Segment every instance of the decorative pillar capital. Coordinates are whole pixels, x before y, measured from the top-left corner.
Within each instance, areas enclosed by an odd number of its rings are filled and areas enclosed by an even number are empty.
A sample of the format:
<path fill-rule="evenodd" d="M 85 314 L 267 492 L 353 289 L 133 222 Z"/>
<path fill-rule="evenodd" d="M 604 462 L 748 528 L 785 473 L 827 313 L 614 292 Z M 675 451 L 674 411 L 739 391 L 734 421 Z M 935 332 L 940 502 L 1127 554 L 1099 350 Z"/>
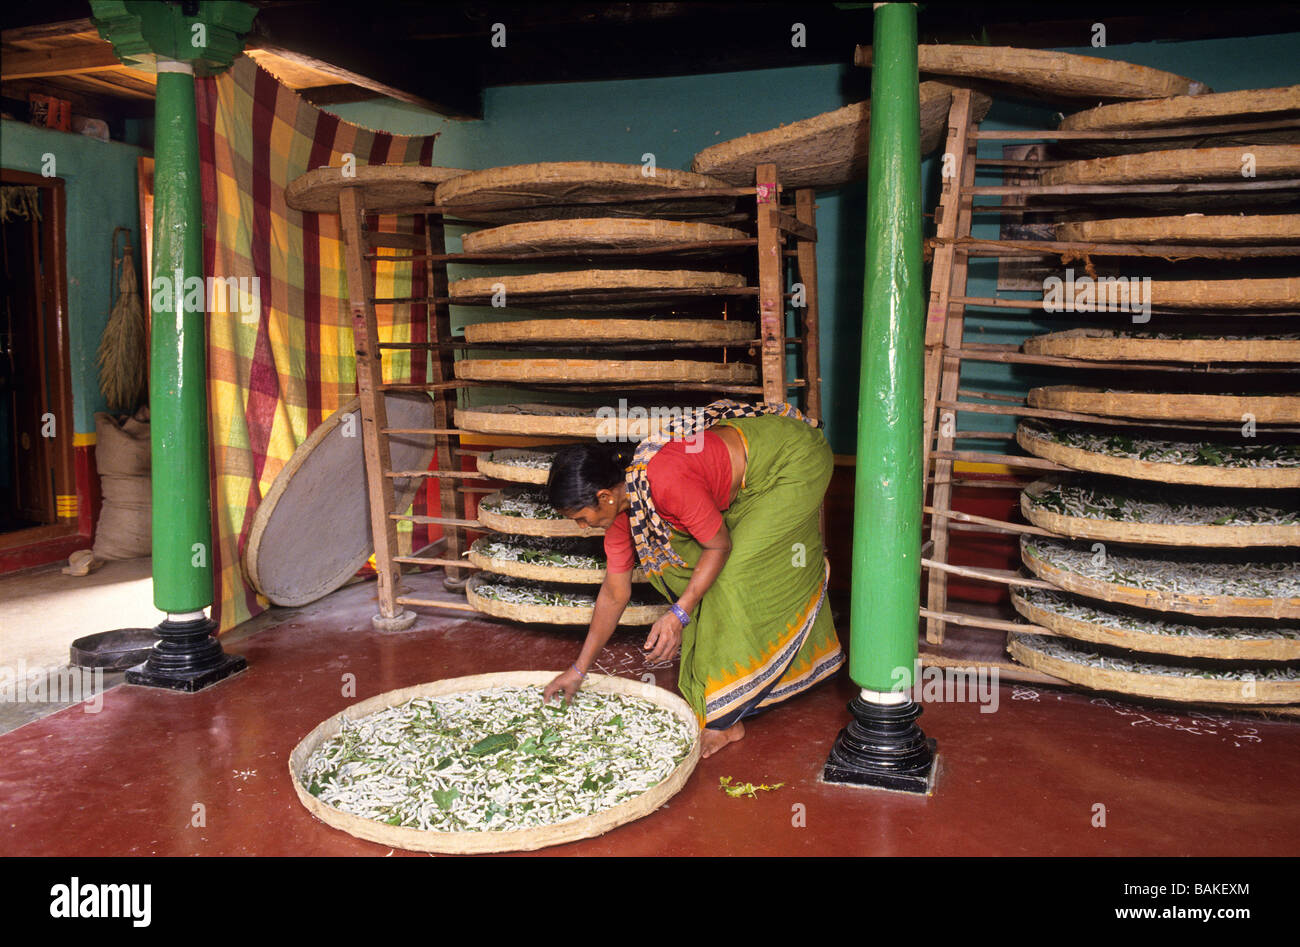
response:
<path fill-rule="evenodd" d="M 186 0 L 182 2 L 157 2 L 153 0 L 90 0 L 92 19 L 102 38 L 111 43 L 118 58 L 126 65 L 148 71 L 156 71 L 159 60 L 171 60 L 189 63 L 198 77 L 212 76 L 223 72 L 243 50 L 244 39 L 258 11 L 253 5 L 235 0 Z"/>

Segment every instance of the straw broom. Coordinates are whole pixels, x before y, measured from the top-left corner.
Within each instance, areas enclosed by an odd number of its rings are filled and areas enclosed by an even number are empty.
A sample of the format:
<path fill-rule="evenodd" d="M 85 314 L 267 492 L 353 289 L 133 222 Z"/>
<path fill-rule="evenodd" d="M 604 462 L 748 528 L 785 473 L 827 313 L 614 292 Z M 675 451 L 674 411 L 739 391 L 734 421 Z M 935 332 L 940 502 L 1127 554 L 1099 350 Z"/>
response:
<path fill-rule="evenodd" d="M 113 239 L 115 257 L 118 232 L 126 233 L 123 257 L 114 261 L 119 296 L 113 306 L 98 349 L 99 385 L 112 411 L 133 412 L 147 397 L 147 343 L 142 301 L 139 293 L 128 227 L 115 228 Z"/>

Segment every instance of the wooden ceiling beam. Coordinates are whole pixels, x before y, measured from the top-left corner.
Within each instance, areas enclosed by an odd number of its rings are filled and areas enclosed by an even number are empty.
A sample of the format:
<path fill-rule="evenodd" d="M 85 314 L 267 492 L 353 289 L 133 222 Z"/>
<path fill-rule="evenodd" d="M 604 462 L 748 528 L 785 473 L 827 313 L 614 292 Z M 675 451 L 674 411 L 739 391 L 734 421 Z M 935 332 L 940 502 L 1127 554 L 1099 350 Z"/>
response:
<path fill-rule="evenodd" d="M 83 74 L 121 68 L 122 64 L 109 43 L 100 42 L 45 50 L 6 52 L 0 62 L 0 81 Z"/>

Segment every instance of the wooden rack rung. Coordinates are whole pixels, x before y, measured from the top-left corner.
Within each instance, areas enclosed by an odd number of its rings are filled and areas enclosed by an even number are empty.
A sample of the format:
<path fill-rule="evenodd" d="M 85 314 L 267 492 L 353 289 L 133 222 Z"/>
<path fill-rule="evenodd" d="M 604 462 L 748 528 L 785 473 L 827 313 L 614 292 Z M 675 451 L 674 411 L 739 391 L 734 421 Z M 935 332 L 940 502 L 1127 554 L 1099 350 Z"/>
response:
<path fill-rule="evenodd" d="M 960 613 L 932 611 L 922 606 L 918 611 L 922 618 L 931 618 L 962 626 L 980 627 L 1003 631 L 1009 631 L 1022 633 L 1055 635 L 1055 632 L 1037 625 L 1020 622 L 1014 622 Z"/>
<path fill-rule="evenodd" d="M 406 471 L 385 471 L 384 476 L 397 479 L 430 478 L 439 477 L 446 478 L 493 479 L 475 471 L 445 470 L 408 470 Z"/>
<path fill-rule="evenodd" d="M 483 614 L 466 602 L 457 602 L 415 598 L 407 596 L 399 596 L 394 600 L 397 604 L 450 609 L 478 614 Z"/>
<path fill-rule="evenodd" d="M 1041 458 L 971 451 L 943 450 L 931 451 L 931 457 L 936 459 L 964 461 L 968 462 L 998 464 L 1021 468 L 1061 472 L 1067 472 L 1072 469 Z"/>
<path fill-rule="evenodd" d="M 1191 125 L 1117 130 L 1038 130 L 1030 131 L 1008 130 L 972 130 L 969 135 L 976 140 L 1030 141 L 1035 140 L 1145 140 L 1216 135 L 1300 127 L 1295 118 L 1268 121 Z"/>
<path fill-rule="evenodd" d="M 1007 570 L 985 569 L 952 565 L 927 558 L 921 558 L 922 567 L 971 578 L 1002 584 L 1060 591 L 1059 587 L 1039 579 L 1027 578 Z"/>
<path fill-rule="evenodd" d="M 480 571 L 480 567 L 471 564 L 463 560 L 459 560 L 435 557 L 409 556 L 394 556 L 393 561 L 407 564 L 437 566 L 448 566 L 467 570 Z"/>
<path fill-rule="evenodd" d="M 418 429 L 406 428 L 383 428 L 378 432 L 384 435 L 403 434 L 444 435 L 459 435 L 463 433 L 460 429 L 448 428 L 422 428 Z"/>
<path fill-rule="evenodd" d="M 966 523 L 985 526 L 1009 533 L 1028 533 L 1036 535 L 1057 536 L 1057 534 L 1045 529 L 1029 524 L 1018 524 L 954 510 L 936 510 L 933 506 L 923 506 L 923 511 L 931 516 L 942 517 Z"/>
<path fill-rule="evenodd" d="M 407 521 L 414 523 L 450 526 L 457 526 L 479 530 L 490 530 L 478 521 L 473 520 L 443 517 L 431 517 L 427 516 L 390 513 L 389 519 Z"/>
<path fill-rule="evenodd" d="M 1300 179 L 1287 178 L 1261 181 L 1229 181 L 1206 183 L 1109 184 L 1017 185 L 989 185 L 967 188 L 965 193 L 972 196 L 1009 196 L 1063 195 L 1068 196 L 1091 195 L 1148 194 L 1196 194 L 1245 191 L 1282 191 L 1300 188 Z"/>

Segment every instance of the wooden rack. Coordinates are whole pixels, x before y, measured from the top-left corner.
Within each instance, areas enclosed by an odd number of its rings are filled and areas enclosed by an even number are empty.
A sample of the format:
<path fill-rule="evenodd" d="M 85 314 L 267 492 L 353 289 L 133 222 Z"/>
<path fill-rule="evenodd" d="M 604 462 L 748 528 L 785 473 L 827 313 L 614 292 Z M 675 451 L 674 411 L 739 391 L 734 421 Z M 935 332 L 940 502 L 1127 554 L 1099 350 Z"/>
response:
<path fill-rule="evenodd" d="M 1295 257 L 1295 246 L 1134 245 L 1021 240 L 980 240 L 970 237 L 974 214 L 1018 215 L 1071 209 L 1071 198 L 1102 194 L 1249 193 L 1262 190 L 1295 198 L 1300 190 L 1300 180 L 1238 181 L 1210 184 L 1086 185 L 1038 186 L 1036 171 L 1062 163 L 1045 160 L 978 159 L 978 140 L 1044 141 L 1083 138 L 1153 139 L 1256 130 L 1260 123 L 1227 123 L 1209 128 L 1135 130 L 1126 132 L 982 131 L 970 118 L 970 92 L 954 91 L 945 150 L 955 159 L 948 162 L 936 215 L 936 237 L 927 243 L 934 260 L 927 306 L 923 433 L 929 521 L 921 568 L 927 573 L 919 615 L 923 622 L 922 661 L 935 665 L 992 667 L 1008 680 L 1074 686 L 1016 663 L 1003 650 L 1007 631 L 1052 635 L 1053 631 L 1025 621 L 952 610 L 948 603 L 948 578 L 954 575 L 1000 587 L 1056 588 L 1021 572 L 953 565 L 948 559 L 952 532 L 1011 535 L 1047 533 L 1036 526 L 961 513 L 952 509 L 953 485 L 1020 491 L 1029 480 L 994 481 L 953 477 L 957 462 L 999 464 L 1037 476 L 1069 469 L 1030 455 L 958 449 L 957 441 L 973 439 L 1005 440 L 1014 445 L 1013 433 L 956 429 L 957 412 L 1098 422 L 1097 416 L 1028 407 L 1023 398 L 962 388 L 961 365 L 971 360 L 1077 369 L 1220 372 L 1242 369 L 1155 363 L 1104 362 L 1024 354 L 1019 346 L 982 343 L 968 337 L 964 329 L 968 306 L 992 310 L 982 315 L 1021 319 L 1044 306 L 1041 301 L 970 296 L 967 291 L 968 263 L 973 258 L 1061 255 L 1063 259 L 1113 256 L 1154 257 L 1170 260 Z M 976 166 L 1002 167 L 1013 183 L 997 186 L 975 186 Z M 1028 195 L 1061 197 L 1061 205 L 1025 205 Z M 1107 418 L 1106 425 L 1141 426 L 1150 422 Z M 1258 708 L 1287 715 L 1300 714 L 1300 707 Z M 1003 204 L 974 203 L 977 196 L 1002 197 Z M 1300 128 L 1300 120 L 1290 119 L 1266 127 Z M 962 635 L 949 635 L 951 626 L 962 628 Z M 1276 426 L 1275 431 L 1295 432 L 1297 428 Z"/>
<path fill-rule="evenodd" d="M 489 479 L 478 473 L 456 469 L 460 458 L 477 453 L 462 449 L 454 418 L 458 389 L 503 384 L 455 379 L 454 354 L 458 349 L 501 347 L 489 345 L 474 346 L 451 336 L 447 264 L 490 264 L 583 260 L 618 262 L 622 257 L 647 257 L 647 251 L 619 249 L 489 254 L 455 254 L 446 252 L 444 218 L 454 218 L 454 211 L 434 204 L 384 211 L 424 216 L 424 234 L 377 234 L 366 231 L 365 189 L 359 186 L 341 189 L 340 206 L 355 343 L 365 460 L 378 583 L 380 617 L 397 622 L 407 605 L 475 611 L 467 602 L 404 596 L 399 587 L 401 567 L 443 567 L 446 590 L 461 590 L 475 568 L 462 560 L 464 530 L 487 530 L 477 520 L 466 518 L 464 496 L 497 489 L 458 483 Z M 753 210 L 711 219 L 713 223 L 748 226 L 752 238 L 685 244 L 655 254 L 665 257 L 692 250 L 723 249 L 741 252 L 753 247 L 756 285 L 734 290 L 686 291 L 685 295 L 723 296 L 741 312 L 756 311 L 759 338 L 725 343 L 650 343 L 661 348 L 722 347 L 724 360 L 737 351 L 759 365 L 759 385 L 681 383 L 536 384 L 509 382 L 509 387 L 569 392 L 693 391 L 769 401 L 797 400 L 809 417 L 822 417 L 814 195 L 811 189 L 783 191 L 776 166 L 758 165 L 753 187 L 705 189 L 674 195 L 674 199 L 731 196 L 754 201 Z M 379 343 L 375 305 L 426 303 L 428 342 Z M 382 392 L 424 390 L 434 394 L 435 427 L 418 431 L 388 428 Z M 379 299 L 374 296 L 375 266 L 394 261 L 424 264 L 426 295 Z M 395 511 L 393 480 L 400 477 L 442 477 L 439 516 Z M 393 471 L 387 437 L 401 433 L 424 433 L 436 438 L 436 470 Z M 429 352 L 431 369 L 428 383 L 385 383 L 382 374 L 382 352 L 395 349 Z M 445 539 L 406 557 L 398 552 L 396 523 L 400 520 L 442 526 Z M 651 346 L 644 343 L 564 345 L 563 349 L 614 353 Z M 803 291 L 805 306 L 788 306 L 787 264 Z M 787 378 L 787 353 L 793 344 L 801 377 Z M 788 335 L 787 316 L 794 312 L 794 331 Z M 556 345 L 538 345 L 550 355 L 557 351 Z M 627 203 L 625 198 L 582 203 Z M 441 544 L 443 556 L 426 554 Z M 494 211 L 514 209 L 494 204 Z"/>

